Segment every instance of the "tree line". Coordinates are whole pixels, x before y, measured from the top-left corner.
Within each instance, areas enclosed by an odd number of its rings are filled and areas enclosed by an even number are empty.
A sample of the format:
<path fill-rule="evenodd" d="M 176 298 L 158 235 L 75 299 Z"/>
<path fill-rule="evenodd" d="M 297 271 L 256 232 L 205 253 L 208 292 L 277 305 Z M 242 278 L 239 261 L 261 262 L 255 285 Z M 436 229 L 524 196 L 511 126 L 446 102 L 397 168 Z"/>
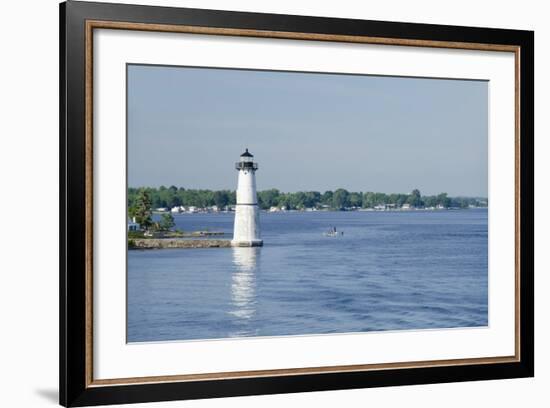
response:
<path fill-rule="evenodd" d="M 487 207 L 487 199 L 483 198 L 461 197 L 449 197 L 446 192 L 437 195 L 423 196 L 417 188 L 408 194 L 394 193 L 390 194 L 374 192 L 350 192 L 344 189 L 339 189 L 322 193 L 317 191 L 287 193 L 281 192 L 276 188 L 257 192 L 259 208 L 266 209 L 276 207 L 294 210 L 309 208 L 326 208 L 334 210 L 340 210 L 352 208 L 373 208 L 380 205 L 390 205 L 399 208 L 406 204 L 416 208 L 432 207 L 441 206 L 445 208 L 466 208 L 470 206 Z M 173 186 L 168 187 L 162 186 L 158 188 L 128 188 L 128 207 L 131 213 L 133 209 L 143 205 L 144 194 L 147 203 L 152 209 L 163 208 L 172 208 L 178 206 L 193 206 L 201 208 L 216 206 L 221 209 L 236 204 L 236 191 L 226 190 L 187 189 Z M 141 194 L 141 200 L 137 199 Z"/>

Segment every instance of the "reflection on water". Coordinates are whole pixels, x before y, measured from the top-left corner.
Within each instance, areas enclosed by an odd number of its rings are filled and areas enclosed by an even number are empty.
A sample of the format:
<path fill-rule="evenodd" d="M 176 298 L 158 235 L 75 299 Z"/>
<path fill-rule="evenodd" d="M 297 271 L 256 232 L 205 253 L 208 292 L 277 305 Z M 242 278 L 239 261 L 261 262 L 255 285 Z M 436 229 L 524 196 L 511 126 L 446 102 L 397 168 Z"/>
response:
<path fill-rule="evenodd" d="M 232 252 L 234 269 L 232 277 L 231 290 L 231 309 L 228 313 L 240 319 L 243 324 L 254 316 L 256 312 L 256 277 L 258 261 L 260 251 L 260 247 L 233 247 Z"/>

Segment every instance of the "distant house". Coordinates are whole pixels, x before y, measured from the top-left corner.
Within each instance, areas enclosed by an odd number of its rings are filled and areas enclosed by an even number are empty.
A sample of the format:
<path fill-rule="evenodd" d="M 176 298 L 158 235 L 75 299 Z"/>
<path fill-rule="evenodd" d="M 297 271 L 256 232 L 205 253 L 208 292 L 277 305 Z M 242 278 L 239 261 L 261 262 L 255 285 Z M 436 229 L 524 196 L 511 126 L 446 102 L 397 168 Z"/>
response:
<path fill-rule="evenodd" d="M 410 204 L 406 203 L 404 204 L 403 204 L 401 208 L 404 210 L 408 210 L 412 208 Z"/>
<path fill-rule="evenodd" d="M 128 219 L 128 231 L 139 231 L 140 229 L 140 224 L 135 221 L 135 217 L 132 219 Z"/>

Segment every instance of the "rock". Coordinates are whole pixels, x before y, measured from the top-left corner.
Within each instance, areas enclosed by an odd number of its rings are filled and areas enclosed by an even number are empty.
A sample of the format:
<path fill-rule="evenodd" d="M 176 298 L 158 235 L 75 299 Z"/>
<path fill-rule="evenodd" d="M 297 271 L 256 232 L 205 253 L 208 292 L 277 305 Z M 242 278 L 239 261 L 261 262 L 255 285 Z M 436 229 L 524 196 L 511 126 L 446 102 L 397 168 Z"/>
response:
<path fill-rule="evenodd" d="M 226 248 L 231 247 L 231 240 L 213 239 L 199 239 L 195 240 L 187 239 L 164 239 L 154 238 L 152 239 L 133 239 L 132 246 L 129 246 L 129 249 L 154 249 L 177 248 Z"/>

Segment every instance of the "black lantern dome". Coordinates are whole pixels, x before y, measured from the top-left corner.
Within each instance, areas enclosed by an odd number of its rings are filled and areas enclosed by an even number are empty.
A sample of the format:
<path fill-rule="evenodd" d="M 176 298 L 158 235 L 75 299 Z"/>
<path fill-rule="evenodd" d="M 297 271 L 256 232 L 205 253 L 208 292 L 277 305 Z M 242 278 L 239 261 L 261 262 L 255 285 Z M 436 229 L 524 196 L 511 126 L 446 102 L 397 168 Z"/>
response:
<path fill-rule="evenodd" d="M 244 153 L 240 155 L 240 161 L 236 163 L 235 168 L 238 170 L 257 170 L 258 168 L 258 164 L 253 162 L 253 157 L 254 157 L 248 150 L 248 148 L 246 148 Z"/>
<path fill-rule="evenodd" d="M 248 148 L 246 148 L 244 153 L 240 156 L 241 158 L 246 157 L 252 158 L 253 156 L 248 150 Z"/>

